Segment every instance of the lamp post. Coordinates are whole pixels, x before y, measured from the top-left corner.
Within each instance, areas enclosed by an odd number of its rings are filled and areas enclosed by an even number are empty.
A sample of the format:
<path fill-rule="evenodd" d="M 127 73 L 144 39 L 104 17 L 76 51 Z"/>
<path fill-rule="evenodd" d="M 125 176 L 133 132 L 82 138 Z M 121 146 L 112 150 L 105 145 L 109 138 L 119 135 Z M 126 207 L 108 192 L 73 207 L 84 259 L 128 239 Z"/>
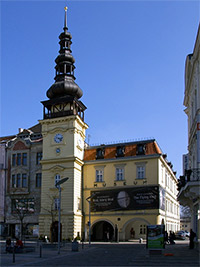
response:
<path fill-rule="evenodd" d="M 64 178 L 58 181 L 55 185 L 59 190 L 59 207 L 58 205 L 59 216 L 58 231 L 58 254 L 60 254 L 60 232 L 61 216 L 61 187 L 60 185 L 67 181 L 69 178 L 67 177 L 65 178 Z"/>
<path fill-rule="evenodd" d="M 91 200 L 96 194 L 97 193 L 93 193 L 92 195 L 85 199 L 88 201 L 89 205 L 89 247 L 91 244 Z"/>

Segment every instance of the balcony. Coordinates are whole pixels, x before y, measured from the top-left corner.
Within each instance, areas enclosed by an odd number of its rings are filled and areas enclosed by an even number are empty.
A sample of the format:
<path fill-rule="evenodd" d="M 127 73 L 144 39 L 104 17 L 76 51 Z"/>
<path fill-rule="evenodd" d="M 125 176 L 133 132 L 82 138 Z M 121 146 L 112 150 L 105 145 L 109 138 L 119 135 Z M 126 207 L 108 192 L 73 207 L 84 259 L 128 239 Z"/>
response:
<path fill-rule="evenodd" d="M 181 205 L 185 206 L 188 205 L 188 206 L 192 205 L 196 201 L 199 196 L 200 188 L 200 168 L 195 168 L 197 169 L 193 169 L 185 170 L 185 176 L 180 176 L 180 178 L 178 184 L 178 191 L 179 191 L 178 195 L 178 199 Z"/>

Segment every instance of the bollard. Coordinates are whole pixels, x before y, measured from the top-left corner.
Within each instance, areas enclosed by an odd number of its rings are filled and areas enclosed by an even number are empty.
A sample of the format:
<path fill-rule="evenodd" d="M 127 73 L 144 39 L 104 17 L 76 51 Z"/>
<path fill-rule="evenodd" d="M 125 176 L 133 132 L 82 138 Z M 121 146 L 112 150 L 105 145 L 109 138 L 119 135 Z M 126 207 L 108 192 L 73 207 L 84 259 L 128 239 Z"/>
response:
<path fill-rule="evenodd" d="M 75 241 L 72 241 L 72 251 L 76 251 L 77 253 L 78 249 L 78 244 L 77 240 L 73 240 Z"/>
<path fill-rule="evenodd" d="M 13 245 L 13 263 L 15 263 L 15 247 Z"/>
<path fill-rule="evenodd" d="M 40 259 L 42 256 L 42 245 L 40 243 Z"/>

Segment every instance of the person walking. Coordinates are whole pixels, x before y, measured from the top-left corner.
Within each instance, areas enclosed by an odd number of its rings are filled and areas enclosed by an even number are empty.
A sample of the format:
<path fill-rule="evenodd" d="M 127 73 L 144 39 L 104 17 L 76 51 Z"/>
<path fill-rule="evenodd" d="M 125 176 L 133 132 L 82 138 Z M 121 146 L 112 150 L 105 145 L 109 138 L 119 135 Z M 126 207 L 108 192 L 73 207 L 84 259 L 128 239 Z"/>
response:
<path fill-rule="evenodd" d="M 130 231 L 131 238 L 135 238 L 135 232 L 133 226 Z"/>
<path fill-rule="evenodd" d="M 15 249 L 16 252 L 20 252 L 23 248 L 23 242 L 18 238 L 16 238 Z"/>
<path fill-rule="evenodd" d="M 170 243 L 171 244 L 175 244 L 174 239 L 175 239 L 175 235 L 174 232 L 170 231 L 169 239 Z"/>
<path fill-rule="evenodd" d="M 194 238 L 196 237 L 196 233 L 192 231 L 194 230 L 190 229 L 190 233 L 189 240 L 190 240 L 189 244 L 189 248 L 192 249 L 194 248 Z"/>
<path fill-rule="evenodd" d="M 167 231 L 165 231 L 164 236 L 164 238 L 165 244 L 169 243 L 169 239 Z"/>

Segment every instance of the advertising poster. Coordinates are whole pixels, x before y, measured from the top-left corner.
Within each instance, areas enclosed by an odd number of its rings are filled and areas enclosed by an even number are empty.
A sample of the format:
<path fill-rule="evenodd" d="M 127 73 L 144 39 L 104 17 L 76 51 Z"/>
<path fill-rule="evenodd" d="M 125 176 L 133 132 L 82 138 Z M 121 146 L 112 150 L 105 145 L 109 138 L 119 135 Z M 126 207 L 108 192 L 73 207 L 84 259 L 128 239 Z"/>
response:
<path fill-rule="evenodd" d="M 165 211 L 165 190 L 164 189 L 160 187 L 159 192 L 160 190 L 159 195 L 159 208 Z"/>
<path fill-rule="evenodd" d="M 154 209 L 158 209 L 160 201 L 159 198 L 159 186 L 144 186 L 142 187 L 135 187 L 119 189 L 109 190 L 104 190 L 94 191 L 90 193 L 95 195 L 91 200 L 91 211 L 93 212 L 123 210 L 133 210 Z"/>
<path fill-rule="evenodd" d="M 150 225 L 148 226 L 147 227 L 147 248 L 151 249 L 161 249 L 165 248 L 164 237 L 165 226 L 163 225 Z"/>

